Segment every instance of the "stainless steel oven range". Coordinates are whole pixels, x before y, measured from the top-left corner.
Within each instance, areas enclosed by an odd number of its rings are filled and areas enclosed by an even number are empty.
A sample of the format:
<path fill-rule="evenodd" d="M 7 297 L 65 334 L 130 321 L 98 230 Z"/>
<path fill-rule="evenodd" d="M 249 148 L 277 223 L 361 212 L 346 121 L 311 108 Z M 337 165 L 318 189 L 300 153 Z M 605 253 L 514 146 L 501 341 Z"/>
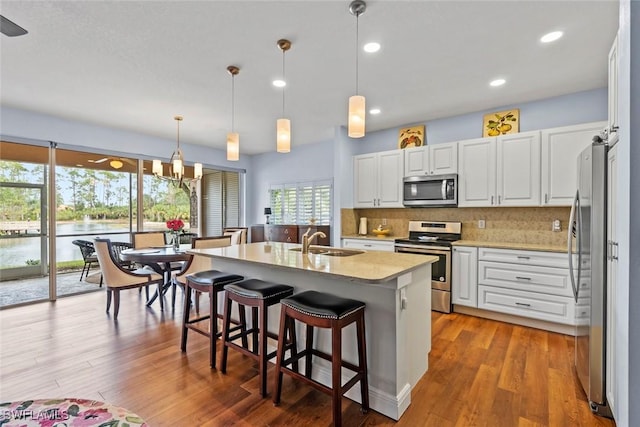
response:
<path fill-rule="evenodd" d="M 438 257 L 438 261 L 432 264 L 432 279 L 431 283 L 432 293 L 432 310 L 448 313 L 451 313 L 451 266 L 452 242 L 461 239 L 461 222 L 409 221 L 409 237 L 405 239 L 395 239 L 395 252 L 430 255 Z"/>

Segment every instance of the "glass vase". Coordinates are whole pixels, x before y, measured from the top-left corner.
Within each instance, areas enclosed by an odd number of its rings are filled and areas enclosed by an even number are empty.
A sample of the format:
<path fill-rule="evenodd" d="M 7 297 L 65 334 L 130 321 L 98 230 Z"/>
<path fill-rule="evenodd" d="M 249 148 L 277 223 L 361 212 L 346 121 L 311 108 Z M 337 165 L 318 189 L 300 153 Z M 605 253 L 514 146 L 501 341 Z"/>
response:
<path fill-rule="evenodd" d="M 173 239 L 172 243 L 173 245 L 173 249 L 177 251 L 178 250 L 180 249 L 180 236 L 179 232 L 173 232 L 172 235 L 173 235 Z"/>

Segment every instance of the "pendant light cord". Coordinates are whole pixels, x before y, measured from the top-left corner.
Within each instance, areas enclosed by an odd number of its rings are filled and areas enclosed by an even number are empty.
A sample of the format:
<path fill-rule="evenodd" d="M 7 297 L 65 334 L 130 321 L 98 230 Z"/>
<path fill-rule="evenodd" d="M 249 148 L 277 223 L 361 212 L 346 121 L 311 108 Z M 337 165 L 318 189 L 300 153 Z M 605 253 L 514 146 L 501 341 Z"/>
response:
<path fill-rule="evenodd" d="M 359 71 L 359 63 L 358 58 L 359 48 L 359 17 L 360 13 L 356 13 L 356 43 L 355 47 L 356 55 L 355 54 L 356 62 L 356 74 L 355 78 L 356 82 L 356 95 L 360 94 L 359 93 L 358 77 Z"/>
<path fill-rule="evenodd" d="M 235 106 L 235 76 L 236 75 L 232 74 L 232 122 L 232 133 L 234 133 L 235 126 L 234 126 Z"/>
<path fill-rule="evenodd" d="M 282 117 L 285 118 L 285 90 L 286 86 L 285 71 L 285 52 L 286 52 L 283 48 L 282 53 L 283 53 L 282 64 L 282 78 L 285 83 L 285 86 L 283 86 L 282 91 Z"/>
<path fill-rule="evenodd" d="M 180 148 L 180 120 L 176 120 L 177 122 L 177 145 L 178 151 Z"/>

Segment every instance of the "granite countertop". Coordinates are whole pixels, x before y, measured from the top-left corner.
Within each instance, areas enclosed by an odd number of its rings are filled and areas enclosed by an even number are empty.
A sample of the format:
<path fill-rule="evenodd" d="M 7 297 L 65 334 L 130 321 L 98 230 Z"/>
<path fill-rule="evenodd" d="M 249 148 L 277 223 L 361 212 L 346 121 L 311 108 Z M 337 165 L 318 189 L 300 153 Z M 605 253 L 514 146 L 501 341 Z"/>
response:
<path fill-rule="evenodd" d="M 398 236 L 392 235 L 388 235 L 379 237 L 375 235 L 371 234 L 363 235 L 358 234 L 354 234 L 352 235 L 343 235 L 342 234 L 341 239 L 355 239 L 370 240 L 385 241 L 389 241 L 393 242 L 397 238 L 404 238 Z"/>
<path fill-rule="evenodd" d="M 434 256 L 374 251 L 363 251 L 359 254 L 351 256 L 341 257 L 318 254 L 302 254 L 298 251 L 294 251 L 290 249 L 301 248 L 300 244 L 272 242 L 261 242 L 217 248 L 188 250 L 190 254 L 261 264 L 269 267 L 278 268 L 303 270 L 317 274 L 338 276 L 350 280 L 368 283 L 379 283 L 388 281 L 421 266 L 435 262 L 439 259 Z M 328 249 L 333 249 L 337 251 L 350 251 L 349 249 L 322 247 L 324 246 L 313 246 L 309 248 Z"/>
<path fill-rule="evenodd" d="M 506 249 L 529 250 L 536 251 L 557 252 L 566 253 L 567 249 L 566 245 L 537 244 L 527 243 L 502 242 L 486 241 L 464 240 L 460 240 L 453 243 L 454 246 L 465 246 L 478 247 L 497 248 Z"/>

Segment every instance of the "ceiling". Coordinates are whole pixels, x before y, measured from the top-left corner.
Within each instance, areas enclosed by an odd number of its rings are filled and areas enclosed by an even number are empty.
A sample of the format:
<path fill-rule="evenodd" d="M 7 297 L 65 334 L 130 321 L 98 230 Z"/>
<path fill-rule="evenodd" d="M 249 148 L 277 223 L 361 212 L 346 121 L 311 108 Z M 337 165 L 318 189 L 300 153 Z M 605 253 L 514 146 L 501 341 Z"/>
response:
<path fill-rule="evenodd" d="M 282 114 L 282 91 L 270 83 L 281 76 L 283 57 L 275 42 L 282 37 L 292 41 L 292 48 L 286 54 L 285 114 L 292 120 L 292 146 L 332 139 L 337 126 L 346 126 L 348 96 L 355 94 L 356 18 L 348 12 L 349 1 L 2 1 L 1 14 L 30 31 L 22 37 L 0 36 L 0 76 L 2 105 L 176 140 L 174 115 L 182 113 L 181 142 L 223 149 L 231 124 L 231 77 L 225 69 L 233 64 L 241 68 L 235 79 L 235 130 L 240 133 L 241 155 L 275 151 L 275 122 Z M 607 85 L 607 54 L 618 26 L 618 1 L 385 1 L 370 1 L 359 21 L 360 42 L 377 41 L 383 46 L 375 55 L 360 51 L 358 87 L 367 100 L 367 108 L 380 107 L 382 114 L 366 116 L 368 132 L 602 87 Z M 551 44 L 540 44 L 539 37 L 552 30 L 564 30 L 564 37 Z M 499 88 L 490 87 L 488 83 L 499 76 L 508 82 Z"/>

